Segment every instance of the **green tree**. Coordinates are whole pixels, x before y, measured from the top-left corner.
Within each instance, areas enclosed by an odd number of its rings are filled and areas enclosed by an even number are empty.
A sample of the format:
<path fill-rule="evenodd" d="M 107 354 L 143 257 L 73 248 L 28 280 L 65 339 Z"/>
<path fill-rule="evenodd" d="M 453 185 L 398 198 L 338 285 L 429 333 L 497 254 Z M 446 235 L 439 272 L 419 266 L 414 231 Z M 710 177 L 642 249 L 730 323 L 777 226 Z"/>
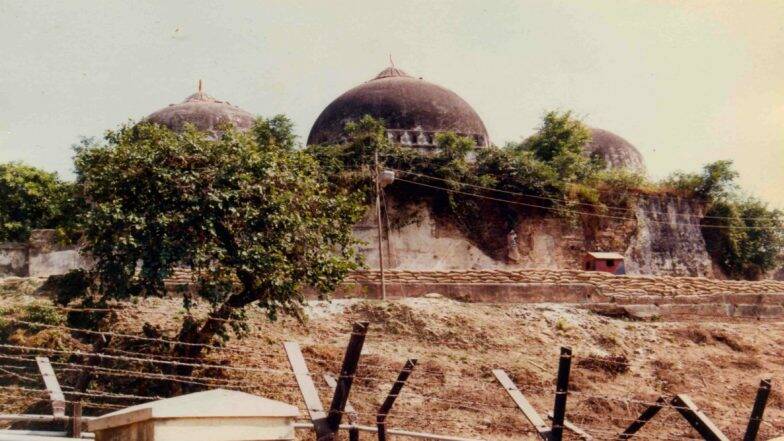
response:
<path fill-rule="evenodd" d="M 702 173 L 690 173 L 678 172 L 674 173 L 664 180 L 663 184 L 691 196 L 695 196 L 707 201 L 713 201 L 725 198 L 731 195 L 737 188 L 734 180 L 738 177 L 738 173 L 734 170 L 732 161 L 728 160 L 720 160 L 708 164 L 703 167 Z"/>
<path fill-rule="evenodd" d="M 136 295 L 162 295 L 165 280 L 179 264 L 190 268 L 196 288 L 184 296 L 187 309 L 197 302 L 208 302 L 211 307 L 207 320 L 199 322 L 187 315 L 178 338 L 187 343 L 211 343 L 217 336 L 227 338 L 227 322 L 241 321 L 245 307 L 254 304 L 264 309 L 272 320 L 281 312 L 297 314 L 303 299 L 302 288 L 311 287 L 320 293 L 330 293 L 349 271 L 358 267 L 351 227 L 364 213 L 355 196 L 331 188 L 320 173 L 317 162 L 306 153 L 292 149 L 291 127 L 280 119 L 260 120 L 248 134 L 228 129 L 216 140 L 190 127 L 178 134 L 160 126 L 143 123 L 108 132 L 103 143 L 78 147 L 75 160 L 77 176 L 89 205 L 84 218 L 85 251 L 96 258 L 94 295 L 101 300 L 123 299 Z M 175 351 L 177 355 L 193 357 L 201 355 L 202 345 L 179 345 Z"/>
<path fill-rule="evenodd" d="M 512 146 L 513 150 L 523 152 L 527 151 L 532 153 L 534 158 L 552 167 L 555 171 L 560 181 L 566 183 L 586 181 L 601 168 L 601 165 L 584 154 L 584 148 L 591 138 L 589 129 L 569 111 L 565 112 L 552 111 L 545 114 L 542 124 L 537 132 L 517 146 Z"/>
<path fill-rule="evenodd" d="M 784 219 L 780 211 L 769 209 L 764 203 L 752 198 L 740 196 L 735 180 L 739 176 L 730 160 L 720 160 L 704 166 L 701 173 L 690 173 L 676 172 L 666 179 L 662 184 L 690 197 L 694 197 L 703 201 L 706 206 L 705 215 L 701 222 L 703 235 L 709 253 L 726 274 L 732 278 L 757 279 L 779 263 L 777 259 L 784 245 Z"/>
<path fill-rule="evenodd" d="M 784 244 L 784 217 L 779 210 L 770 210 L 767 205 L 756 199 L 735 197 L 736 198 L 723 198 L 711 203 L 702 222 L 704 236 L 709 253 L 727 275 L 734 278 L 742 278 L 752 280 L 758 279 L 781 263 L 778 259 Z"/>
<path fill-rule="evenodd" d="M 271 146 L 276 146 L 286 150 L 292 150 L 297 147 L 296 138 L 294 131 L 294 124 L 287 116 L 281 114 L 268 118 L 258 118 L 252 129 L 253 134 L 260 145 Z"/>
<path fill-rule="evenodd" d="M 0 241 L 26 241 L 32 229 L 41 228 L 56 228 L 65 236 L 73 232 L 76 205 L 74 201 L 74 185 L 60 180 L 56 173 L 52 173 L 19 163 L 0 164 Z"/>

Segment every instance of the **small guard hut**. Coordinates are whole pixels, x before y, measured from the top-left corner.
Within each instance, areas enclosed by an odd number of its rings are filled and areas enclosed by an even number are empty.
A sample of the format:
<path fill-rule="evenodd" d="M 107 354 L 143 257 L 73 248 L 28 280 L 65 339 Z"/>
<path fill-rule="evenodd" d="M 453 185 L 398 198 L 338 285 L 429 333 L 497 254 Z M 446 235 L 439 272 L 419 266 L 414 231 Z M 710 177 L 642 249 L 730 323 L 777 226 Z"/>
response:
<path fill-rule="evenodd" d="M 621 275 L 625 274 L 624 260 L 624 256 L 615 252 L 589 252 L 585 254 L 583 268 L 587 271 L 595 271 L 608 272 L 617 275 Z"/>
<path fill-rule="evenodd" d="M 88 429 L 94 432 L 96 441 L 232 441 L 295 440 L 293 420 L 300 415 L 298 409 L 288 404 L 237 391 L 214 389 L 151 402 L 119 410 L 88 421 Z"/>

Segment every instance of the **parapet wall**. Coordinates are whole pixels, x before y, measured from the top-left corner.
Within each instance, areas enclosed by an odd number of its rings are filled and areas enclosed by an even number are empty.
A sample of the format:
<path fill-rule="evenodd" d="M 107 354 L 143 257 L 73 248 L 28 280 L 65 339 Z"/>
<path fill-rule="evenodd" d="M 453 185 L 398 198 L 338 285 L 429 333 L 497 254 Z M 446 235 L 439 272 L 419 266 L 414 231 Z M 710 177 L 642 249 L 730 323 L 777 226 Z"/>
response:
<path fill-rule="evenodd" d="M 598 312 L 614 315 L 675 317 L 680 316 L 780 318 L 784 316 L 784 282 L 771 280 L 755 281 L 739 281 L 721 280 L 697 277 L 655 276 L 617 276 L 607 273 L 570 270 L 539 270 L 479 270 L 423 271 L 392 270 L 384 272 L 388 298 L 418 296 L 434 293 L 465 301 L 508 303 L 528 303 L 551 302 L 580 304 Z M 380 294 L 380 271 L 362 271 L 351 274 L 335 293 L 337 297 L 369 296 L 377 298 Z"/>
<path fill-rule="evenodd" d="M 640 318 L 666 317 L 670 318 L 697 317 L 784 318 L 784 281 L 771 280 L 753 281 L 720 280 L 701 277 L 655 276 L 617 276 L 608 273 L 574 270 L 528 269 L 524 270 L 460 270 L 438 271 L 386 270 L 385 277 L 387 298 L 416 297 L 435 294 L 466 302 L 507 303 L 562 303 L 578 305 L 606 315 Z M 376 270 L 352 272 L 331 296 L 334 298 L 381 298 L 381 273 Z M 191 282 L 190 271 L 181 268 L 166 282 L 170 285 L 185 285 Z M 317 293 L 311 292 L 309 297 L 314 298 Z"/>
<path fill-rule="evenodd" d="M 657 276 L 616 276 L 608 273 L 592 271 L 535 269 L 523 270 L 467 270 L 431 271 L 387 270 L 385 274 L 386 282 L 408 284 L 434 283 L 445 284 L 488 284 L 531 283 L 563 285 L 579 284 L 592 286 L 607 295 L 648 295 L 661 296 L 723 294 L 761 294 L 784 293 L 784 281 L 769 280 L 753 281 L 724 280 L 701 277 Z M 371 270 L 353 272 L 346 278 L 346 283 L 376 283 L 380 281 L 380 271 Z"/>

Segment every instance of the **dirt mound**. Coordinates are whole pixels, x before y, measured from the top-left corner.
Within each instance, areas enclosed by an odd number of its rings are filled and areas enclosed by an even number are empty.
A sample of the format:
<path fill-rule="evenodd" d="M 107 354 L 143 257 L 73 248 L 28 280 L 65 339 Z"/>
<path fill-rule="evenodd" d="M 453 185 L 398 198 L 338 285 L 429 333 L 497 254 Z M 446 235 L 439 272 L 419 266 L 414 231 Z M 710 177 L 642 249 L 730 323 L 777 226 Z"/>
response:
<path fill-rule="evenodd" d="M 249 311 L 251 330 L 243 339 L 232 338 L 225 348 L 211 350 L 206 361 L 216 366 L 197 370 L 189 381 L 240 389 L 298 405 L 306 413 L 281 344 L 288 340 L 299 342 L 324 403 L 329 403 L 330 390 L 320 376 L 338 372 L 353 321 L 369 321 L 371 325 L 350 400 L 357 410 L 360 423 L 374 425 L 376 411 L 407 358 L 416 358 L 419 362 L 390 415 L 388 424 L 397 428 L 499 440 L 520 439 L 521 432 L 535 440 L 527 422 L 492 374 L 492 369 L 504 369 L 542 415 L 551 409 L 560 346 L 570 346 L 575 354 L 566 416 L 598 439 L 611 439 L 660 396 L 686 392 L 730 438 L 741 439 L 760 379 L 773 377 L 774 385 L 759 439 L 768 439 L 784 433 L 784 399 L 777 380 L 784 377 L 784 323 L 748 321 L 675 321 L 635 322 L 601 316 L 582 309 L 557 305 L 507 305 L 467 304 L 443 298 L 410 298 L 390 302 L 342 299 L 331 302 L 313 302 L 305 308 L 308 319 L 303 323 L 286 318 L 271 324 L 260 311 Z M 145 322 L 153 326 L 167 338 L 174 337 L 182 309 L 179 299 L 148 299 L 125 304 L 111 328 L 115 333 L 141 335 Z M 130 362 L 117 359 L 104 365 L 118 372 L 101 372 L 93 388 L 97 391 L 149 396 L 157 390 L 162 379 L 132 377 L 133 372 L 162 372 L 153 362 Z M 672 408 L 666 408 L 640 432 L 640 437 L 695 438 L 696 434 Z M 35 405 L 36 398 L 0 394 L 0 411 L 20 411 Z M 75 377 L 66 364 L 80 362 L 72 356 L 52 354 L 63 383 L 72 387 Z M 0 297 L 0 308 L 32 303 L 29 293 Z M 118 356 L 134 347 L 132 338 L 114 336 L 111 347 Z M 22 381 L 0 370 L 0 384 L 39 388 L 40 384 Z M 95 397 L 89 402 L 117 405 L 136 404 L 138 400 Z M 25 330 L 23 342 L 35 344 L 35 335 L 45 330 Z M 75 349 L 71 336 L 58 344 Z M 36 380 L 35 370 L 18 370 Z M 109 410 L 92 408 L 87 413 L 102 413 Z M 311 433 L 301 432 L 302 439 L 312 439 Z M 224 369 L 221 364 L 240 369 Z M 14 366 L 31 366 L 20 362 Z"/>

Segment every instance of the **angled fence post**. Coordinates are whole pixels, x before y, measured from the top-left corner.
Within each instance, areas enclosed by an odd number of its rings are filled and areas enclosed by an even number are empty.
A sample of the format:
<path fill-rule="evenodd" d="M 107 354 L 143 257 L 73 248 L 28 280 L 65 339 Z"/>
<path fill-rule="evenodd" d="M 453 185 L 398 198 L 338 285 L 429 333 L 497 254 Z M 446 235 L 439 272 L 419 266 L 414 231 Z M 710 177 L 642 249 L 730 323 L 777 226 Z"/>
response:
<path fill-rule="evenodd" d="M 377 413 L 377 419 L 378 437 L 379 441 L 385 441 L 387 433 L 385 421 L 396 399 L 399 395 L 406 381 L 416 365 L 417 361 L 416 359 L 408 359 L 399 374 L 389 393 Z"/>
<path fill-rule="evenodd" d="M 762 421 L 763 415 L 771 389 L 771 379 L 763 379 L 760 383 L 747 428 L 744 436 L 743 441 L 756 441 L 760 425 Z"/>
<path fill-rule="evenodd" d="M 563 424 L 565 429 L 566 429 L 578 436 L 578 437 L 584 441 L 593 441 L 593 437 L 584 430 L 572 423 L 567 419 L 565 419 Z M 552 422 L 553 416 L 552 412 L 548 412 L 547 416 Z"/>
<path fill-rule="evenodd" d="M 64 418 L 65 416 L 65 399 L 62 391 L 56 376 L 48 358 L 49 357 L 38 357 L 35 358 L 39 370 L 42 376 L 47 391 L 49 395 L 54 416 Z"/>
<path fill-rule="evenodd" d="M 562 441 L 568 391 L 568 387 L 572 356 L 572 352 L 570 348 L 562 346 L 560 355 L 554 404 L 551 434 L 551 441 Z"/>
<path fill-rule="evenodd" d="M 630 439 L 649 421 L 657 414 L 666 403 L 666 399 L 663 397 L 659 397 L 656 402 L 644 410 L 640 416 L 633 422 L 618 436 L 618 440 L 626 440 Z"/>
<path fill-rule="evenodd" d="M 355 410 L 349 401 L 346 402 L 345 411 L 349 424 L 348 433 L 349 431 L 349 441 L 359 441 L 359 431 L 356 425 L 358 421 L 358 416 Z M 336 380 L 330 375 L 325 373 L 323 377 L 325 381 L 332 390 L 334 394 L 337 384 Z"/>
<path fill-rule="evenodd" d="M 499 382 L 504 388 L 527 419 L 534 427 L 542 440 L 549 440 L 551 431 L 539 414 L 528 401 L 505 371 L 500 369 L 494 369 L 492 372 Z"/>
<path fill-rule="evenodd" d="M 339 429 L 350 391 L 357 368 L 361 352 L 369 326 L 368 322 L 354 323 L 352 332 L 344 357 L 343 363 L 337 383 L 327 419 L 327 423 L 332 433 L 336 433 Z"/>
<path fill-rule="evenodd" d="M 286 353 L 304 401 L 318 439 L 331 435 L 331 431 L 326 422 L 326 414 L 324 410 L 316 388 L 308 369 L 300 348 L 299 344 L 295 342 L 284 342 L 284 348 Z"/>
<path fill-rule="evenodd" d="M 288 342 L 284 343 L 285 350 L 310 416 L 316 435 L 317 440 L 331 440 L 335 439 L 346 405 L 369 324 L 365 322 L 353 324 L 353 330 L 346 350 L 340 375 L 336 384 L 332 402 L 328 414 L 325 412 L 312 378 L 310 374 L 298 343 L 294 342 Z"/>
<path fill-rule="evenodd" d="M 696 405 L 688 395 L 680 394 L 674 397 L 670 402 L 676 409 L 703 438 L 708 441 L 730 441 L 721 431 Z"/>

